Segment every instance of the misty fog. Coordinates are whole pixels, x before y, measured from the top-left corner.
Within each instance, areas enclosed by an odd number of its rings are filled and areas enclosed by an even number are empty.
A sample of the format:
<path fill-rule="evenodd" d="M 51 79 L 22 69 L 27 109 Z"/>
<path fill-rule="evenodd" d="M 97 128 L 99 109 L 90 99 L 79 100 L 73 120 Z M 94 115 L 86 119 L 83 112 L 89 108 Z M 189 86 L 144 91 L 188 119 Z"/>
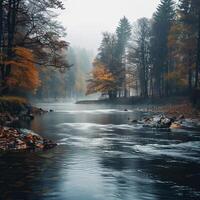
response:
<path fill-rule="evenodd" d="M 94 0 L 65 0 L 64 2 L 66 10 L 62 11 L 59 19 L 66 28 L 67 30 L 67 35 L 66 39 L 70 42 L 72 46 L 77 46 L 91 50 L 93 50 L 95 54 L 102 38 L 102 32 L 107 31 L 114 32 L 117 25 L 120 19 L 124 16 L 128 18 L 131 23 L 135 22 L 138 18 L 144 17 L 151 18 L 153 13 L 158 5 L 160 1 L 158 0 L 100 0 L 102 1 Z"/>

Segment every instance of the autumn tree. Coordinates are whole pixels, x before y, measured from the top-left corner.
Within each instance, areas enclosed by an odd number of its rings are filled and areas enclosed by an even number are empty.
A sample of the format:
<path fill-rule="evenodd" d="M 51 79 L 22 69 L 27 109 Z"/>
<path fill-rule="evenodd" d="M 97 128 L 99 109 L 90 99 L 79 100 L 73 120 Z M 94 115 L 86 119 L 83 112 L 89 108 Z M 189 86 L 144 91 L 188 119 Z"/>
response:
<path fill-rule="evenodd" d="M 91 73 L 91 77 L 88 81 L 87 90 L 87 95 L 100 92 L 100 93 L 105 94 L 107 94 L 111 100 L 112 99 L 115 98 L 116 83 L 113 75 L 105 65 L 96 60 L 93 64 L 94 65 L 93 69 Z"/>
<path fill-rule="evenodd" d="M 63 56 L 68 44 L 60 39 L 64 34 L 64 29 L 59 24 L 56 20 L 56 15 L 53 11 L 53 9 L 63 9 L 62 1 L 56 0 L 40 0 L 36 3 L 31 0 L 26 1 L 24 0 L 3 0 L 0 4 L 0 43 L 1 75 L 1 93 L 6 93 L 8 88 L 6 84 L 7 82 L 6 80 L 10 78 L 11 74 L 15 73 L 14 71 L 17 67 L 12 67 L 7 60 L 11 60 L 15 59 L 15 47 L 25 48 L 31 50 L 34 56 L 34 60 L 35 64 L 39 69 L 39 66 L 45 66 L 47 67 L 52 66 L 60 68 L 68 67 L 66 60 Z"/>
<path fill-rule="evenodd" d="M 190 94 L 194 85 L 194 80 L 196 56 L 196 52 L 197 48 L 196 43 L 196 28 L 192 22 L 191 11 L 191 5 L 189 1 L 183 1 L 180 2 L 179 8 L 177 14 L 176 20 L 171 27 L 168 38 L 168 44 L 169 50 L 171 57 L 174 61 L 171 65 L 167 74 L 166 73 L 166 77 L 172 85 L 173 89 L 178 90 L 176 89 L 187 87 Z"/>
<path fill-rule="evenodd" d="M 35 64 L 34 56 L 31 50 L 25 48 L 19 47 L 17 47 L 13 49 L 14 57 L 12 60 L 7 60 L 5 63 L 11 67 L 11 71 L 9 76 L 6 80 L 6 84 L 8 85 L 10 90 L 12 91 L 13 89 L 31 91 L 35 93 L 37 89 L 40 85 L 39 73 L 37 68 Z"/>
<path fill-rule="evenodd" d="M 116 83 L 115 92 L 113 89 L 112 94 L 112 98 L 115 98 L 122 95 L 127 96 L 126 80 L 126 76 L 127 52 L 128 42 L 130 38 L 131 32 L 131 27 L 129 22 L 127 18 L 123 17 L 120 21 L 115 34 L 107 33 L 108 32 L 103 33 L 103 37 L 99 50 L 99 54 L 98 52 L 97 58 L 100 62 L 106 66 L 106 67 L 113 75 L 115 77 Z"/>
<path fill-rule="evenodd" d="M 122 66 L 118 64 L 118 58 L 116 57 L 117 41 L 116 35 L 106 32 L 104 34 L 103 32 L 103 37 L 99 50 L 98 54 L 96 59 L 106 67 L 107 70 L 112 73 L 112 74 L 115 78 L 115 86 L 110 93 L 110 97 L 112 97 L 112 99 L 117 97 L 117 93 L 122 87 L 121 82 L 122 84 L 123 78 L 123 73 L 124 73 L 121 67 Z"/>

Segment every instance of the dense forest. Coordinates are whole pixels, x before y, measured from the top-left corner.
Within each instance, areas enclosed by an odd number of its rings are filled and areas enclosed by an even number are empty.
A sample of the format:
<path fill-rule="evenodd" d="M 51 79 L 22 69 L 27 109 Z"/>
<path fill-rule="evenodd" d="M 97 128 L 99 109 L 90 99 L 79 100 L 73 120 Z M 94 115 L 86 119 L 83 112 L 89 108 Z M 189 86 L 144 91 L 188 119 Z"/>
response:
<path fill-rule="evenodd" d="M 197 102 L 199 94 L 198 90 L 199 86 L 200 58 L 200 1 L 196 0 L 179 0 L 177 4 L 172 0 L 161 0 L 160 4 L 153 15 L 152 19 L 142 18 L 132 23 L 125 17 L 120 20 L 115 33 L 111 33 L 107 32 L 103 33 L 103 37 L 98 54 L 93 64 L 94 65 L 88 85 L 87 94 L 99 92 L 104 96 L 113 99 L 120 97 L 140 96 L 145 97 L 162 97 L 182 95 L 186 95 L 192 97 L 193 103 Z"/>
<path fill-rule="evenodd" d="M 0 4 L 0 65 L 1 69 L 0 74 L 1 81 L 0 86 L 1 95 L 16 95 L 34 98 L 66 98 L 75 99 L 82 96 L 100 92 L 103 97 L 114 99 L 120 97 L 140 96 L 145 98 L 150 97 L 161 97 L 182 95 L 186 95 L 192 97 L 193 103 L 196 103 L 199 95 L 200 50 L 200 2 L 197 0 L 180 0 L 176 3 L 172 0 L 161 0 L 160 4 L 151 19 L 143 18 L 139 19 L 135 22 L 130 22 L 125 16 L 121 19 L 116 29 L 115 33 L 104 32 L 102 41 L 98 50 L 98 54 L 93 62 L 93 68 L 91 67 L 92 53 L 84 49 L 69 47 L 69 42 L 62 40 L 66 35 L 66 31 L 57 20 L 57 14 L 59 9 L 64 9 L 62 2 L 58 0 L 40 0 L 36 3 L 31 0 L 2 0 Z M 90 78 L 88 75 L 91 69 Z"/>
<path fill-rule="evenodd" d="M 40 99 L 47 98 L 54 98 L 54 100 L 58 98 L 74 98 L 85 95 L 86 89 L 86 74 L 90 71 L 91 65 L 91 57 L 92 53 L 84 49 L 76 48 L 68 48 L 70 44 L 62 39 L 66 36 L 66 32 L 64 28 L 57 20 L 57 12 L 64 9 L 62 2 L 58 0 L 41 0 L 37 2 L 20 0 L 4 0 L 0 2 L 0 49 L 1 71 L 0 75 L 1 79 L 1 83 L 0 90 L 2 95 L 16 95 Z"/>

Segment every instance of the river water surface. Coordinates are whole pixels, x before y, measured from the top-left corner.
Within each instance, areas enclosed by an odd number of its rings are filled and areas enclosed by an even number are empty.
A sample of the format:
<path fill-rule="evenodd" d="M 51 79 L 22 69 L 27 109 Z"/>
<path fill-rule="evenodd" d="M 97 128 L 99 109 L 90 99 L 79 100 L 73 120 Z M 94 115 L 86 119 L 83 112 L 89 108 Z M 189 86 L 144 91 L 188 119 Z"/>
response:
<path fill-rule="evenodd" d="M 55 140 L 59 145 L 55 148 L 49 151 L 32 153 L 10 153 L 0 155 L 0 199 L 22 200 L 26 199 L 43 200 L 161 200 L 190 200 L 188 199 L 196 200 L 200 199 L 200 134 L 198 131 L 180 130 L 173 131 L 165 130 L 159 131 L 141 127 L 141 125 L 137 125 L 130 124 L 128 118 L 133 119 L 137 119 L 149 114 L 127 106 L 128 112 L 124 111 L 125 106 L 58 104 L 39 104 L 38 106 L 44 109 L 53 109 L 55 112 L 36 117 L 32 123 L 26 127 L 47 138 Z"/>

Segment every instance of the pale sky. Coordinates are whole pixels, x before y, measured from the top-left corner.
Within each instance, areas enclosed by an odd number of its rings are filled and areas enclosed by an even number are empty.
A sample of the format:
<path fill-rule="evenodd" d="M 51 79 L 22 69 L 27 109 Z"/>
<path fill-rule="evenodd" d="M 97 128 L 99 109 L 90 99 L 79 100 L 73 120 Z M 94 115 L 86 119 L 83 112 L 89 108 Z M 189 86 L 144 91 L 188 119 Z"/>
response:
<path fill-rule="evenodd" d="M 91 50 L 96 51 L 100 44 L 102 37 L 102 32 L 107 31 L 114 32 L 119 21 L 125 15 L 129 20 L 132 23 L 139 18 L 144 17 L 150 18 L 155 10 L 160 1 L 161 0 L 64 0 L 65 4 L 65 10 L 61 12 L 59 19 L 62 23 L 67 29 L 67 39 L 71 44 L 71 46 L 77 46 Z"/>

